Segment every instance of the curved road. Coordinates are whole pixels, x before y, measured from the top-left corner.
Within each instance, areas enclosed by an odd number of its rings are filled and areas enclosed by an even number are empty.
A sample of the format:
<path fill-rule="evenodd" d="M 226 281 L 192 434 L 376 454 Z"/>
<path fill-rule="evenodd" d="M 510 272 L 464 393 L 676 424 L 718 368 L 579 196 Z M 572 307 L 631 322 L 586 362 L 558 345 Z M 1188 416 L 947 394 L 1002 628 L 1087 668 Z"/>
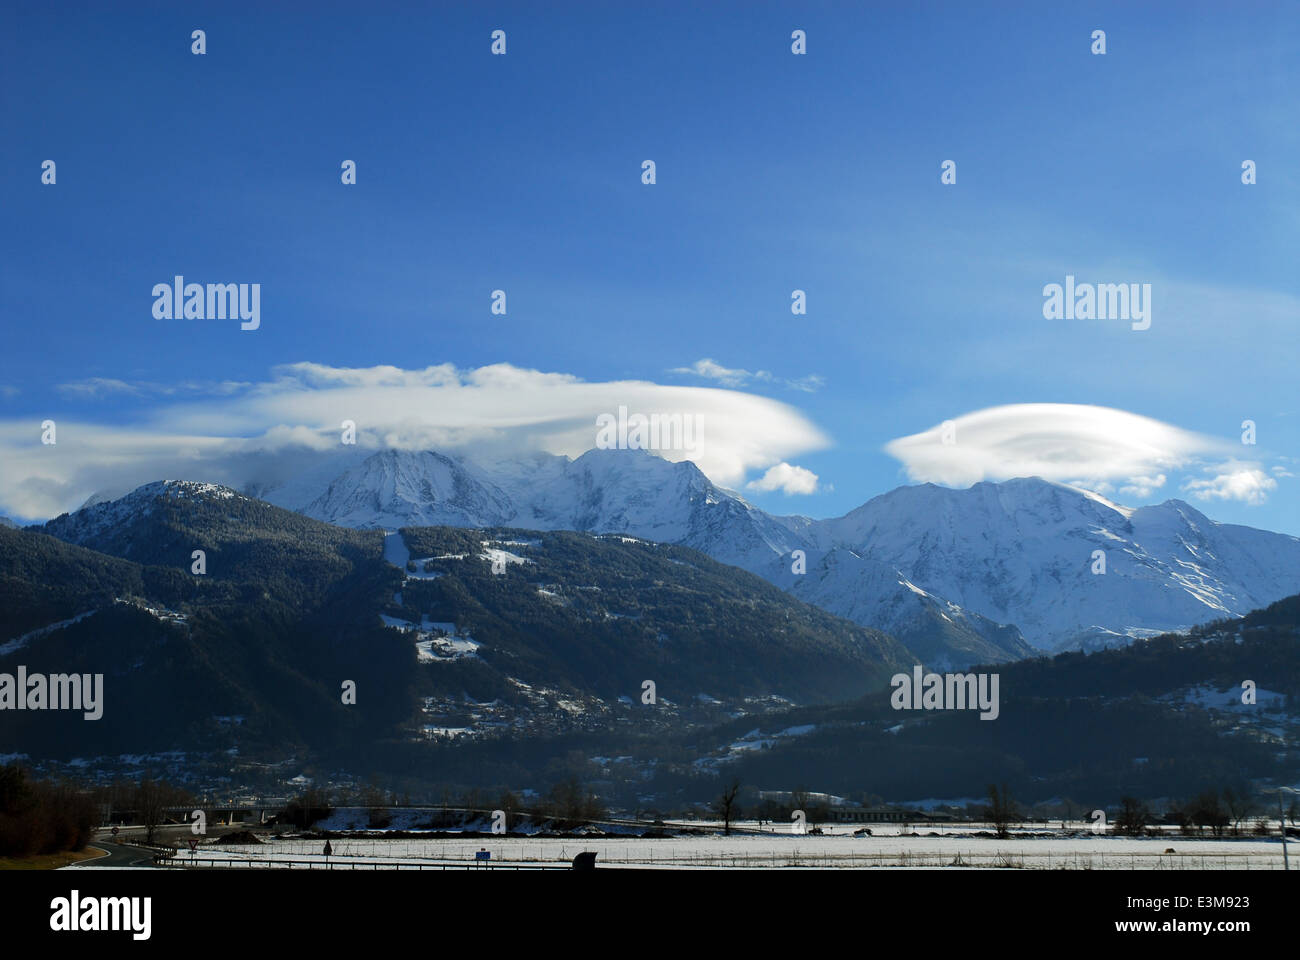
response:
<path fill-rule="evenodd" d="M 107 851 L 108 855 L 78 862 L 66 869 L 99 868 L 148 867 L 152 867 L 152 853 L 138 847 L 123 845 L 101 839 L 93 839 L 90 845 Z"/>

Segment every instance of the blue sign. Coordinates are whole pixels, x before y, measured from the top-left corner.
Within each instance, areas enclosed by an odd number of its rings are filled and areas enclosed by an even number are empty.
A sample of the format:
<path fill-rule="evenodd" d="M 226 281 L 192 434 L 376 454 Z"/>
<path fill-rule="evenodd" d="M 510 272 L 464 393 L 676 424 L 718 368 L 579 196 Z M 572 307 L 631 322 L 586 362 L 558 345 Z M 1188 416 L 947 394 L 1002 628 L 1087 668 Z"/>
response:
<path fill-rule="evenodd" d="M 478 850 L 475 855 L 476 860 L 490 860 L 491 853 L 485 849 Z"/>

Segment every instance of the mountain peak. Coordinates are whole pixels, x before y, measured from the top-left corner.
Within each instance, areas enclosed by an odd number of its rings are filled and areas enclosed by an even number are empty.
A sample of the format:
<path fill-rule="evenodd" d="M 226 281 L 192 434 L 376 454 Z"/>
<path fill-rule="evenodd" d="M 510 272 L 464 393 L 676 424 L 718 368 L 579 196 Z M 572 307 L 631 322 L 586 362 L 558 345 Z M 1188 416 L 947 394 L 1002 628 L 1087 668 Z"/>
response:
<path fill-rule="evenodd" d="M 205 482 L 185 480 L 162 480 L 143 485 L 131 493 L 135 495 L 165 496 L 174 499 L 220 499 L 245 498 L 237 491 L 224 485 Z"/>
<path fill-rule="evenodd" d="M 922 638 L 934 655 L 1003 651 L 1016 656 L 1020 636 L 1041 650 L 1099 637 L 1108 644 L 1246 612 L 1293 593 L 1300 576 L 1300 539 L 1215 522 L 1179 499 L 1133 510 L 1088 490 L 1032 476 L 956 489 L 931 483 L 905 486 L 880 495 L 838 519 L 775 518 L 712 483 L 692 461 L 672 462 L 648 450 L 594 449 L 575 459 L 543 453 L 486 462 L 432 451 L 348 452 L 262 495 L 272 503 L 339 526 L 390 529 L 419 526 L 498 527 L 622 534 L 695 548 L 720 561 L 755 572 L 830 611 L 869 626 Z M 154 511 L 158 503 L 236 496 L 229 488 L 183 480 L 142 486 L 125 499 L 81 510 L 73 520 L 112 524 L 119 513 Z"/>
<path fill-rule="evenodd" d="M 490 526 L 507 524 L 516 514 L 508 496 L 489 479 L 461 460 L 430 450 L 413 451 L 388 449 L 373 453 L 329 480 L 325 489 L 308 502 L 288 502 L 275 491 L 268 492 L 267 499 L 327 522 L 364 529 L 411 525 Z M 307 495 L 296 487 L 283 492 L 300 500 Z"/>
<path fill-rule="evenodd" d="M 816 542 L 823 549 L 842 547 L 896 566 L 912 584 L 1000 624 L 1015 624 L 1039 649 L 1054 649 L 1082 638 L 1106 635 L 1110 644 L 1156 632 L 1185 629 L 1211 619 L 1239 615 L 1292 593 L 1300 576 L 1300 539 L 1216 523 L 1178 499 L 1137 509 L 1121 506 L 1094 492 L 1037 478 L 1017 478 L 999 483 L 981 482 L 961 491 L 927 485 L 901 488 L 873 499 L 844 517 L 814 525 Z"/>

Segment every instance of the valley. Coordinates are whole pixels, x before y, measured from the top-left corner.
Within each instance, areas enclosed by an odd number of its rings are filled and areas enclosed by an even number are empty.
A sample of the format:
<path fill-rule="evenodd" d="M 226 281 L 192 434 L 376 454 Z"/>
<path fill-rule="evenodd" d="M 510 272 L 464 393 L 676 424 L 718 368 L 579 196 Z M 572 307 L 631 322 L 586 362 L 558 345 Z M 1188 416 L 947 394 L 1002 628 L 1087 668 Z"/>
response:
<path fill-rule="evenodd" d="M 409 792 L 514 787 L 576 777 L 616 805 L 680 808 L 710 796 L 722 776 L 768 787 L 810 785 L 840 796 L 955 797 L 978 795 L 988 781 L 1011 780 L 1026 803 L 1083 795 L 1113 801 L 1124 788 L 1172 798 L 1218 784 L 1296 777 L 1295 600 L 1254 612 L 1092 653 L 1042 657 L 1011 627 L 984 620 L 845 547 L 816 548 L 837 539 L 885 543 L 884 522 L 909 531 L 896 510 L 854 516 L 824 529 L 789 522 L 809 546 L 806 580 L 757 577 L 687 545 L 651 540 L 633 517 L 656 517 L 686 541 L 736 544 L 737 523 L 756 536 L 754 552 L 787 569 L 763 530 L 784 550 L 796 534 L 713 487 L 678 514 L 637 494 L 668 469 L 695 491 L 692 465 L 671 465 L 635 451 L 600 451 L 621 484 L 585 501 L 589 525 L 622 527 L 618 532 L 470 525 L 341 527 L 209 483 L 159 482 L 33 528 L 0 528 L 0 574 L 7 599 L 0 624 L 0 668 L 104 674 L 101 720 L 10 715 L 0 752 L 44 771 L 103 779 L 164 771 L 202 789 L 283 794 L 301 784 L 356 785 L 359 770 Z M 998 693 L 980 710 L 897 712 L 890 677 L 975 665 Z M 1055 518 L 1042 535 L 1077 522 L 1069 512 L 1115 509 L 1052 485 L 1015 483 L 989 503 Z M 873 584 L 874 594 L 856 597 L 851 620 L 799 599 L 820 574 L 849 562 L 840 584 Z M 1209 545 L 1258 539 L 1286 552 L 1290 540 L 1254 531 L 1218 531 L 1205 520 L 1198 549 L 1208 565 Z M 933 582 L 943 570 L 923 547 L 935 534 L 918 533 L 890 548 Z M 923 603 L 892 614 L 878 596 L 892 586 Z M 1256 704 L 1232 706 L 1242 678 L 1257 678 Z M 1059 603 L 1075 581 L 1060 577 L 1037 601 Z M 896 636 L 853 621 L 881 617 L 896 625 Z M 192 550 L 207 552 L 207 574 L 191 573 Z M 962 492 L 915 490 L 907 496 L 945 499 Z M 549 516 L 573 518 L 551 495 Z M 942 515 L 929 501 L 917 517 Z M 505 493 L 475 502 L 512 503 Z"/>

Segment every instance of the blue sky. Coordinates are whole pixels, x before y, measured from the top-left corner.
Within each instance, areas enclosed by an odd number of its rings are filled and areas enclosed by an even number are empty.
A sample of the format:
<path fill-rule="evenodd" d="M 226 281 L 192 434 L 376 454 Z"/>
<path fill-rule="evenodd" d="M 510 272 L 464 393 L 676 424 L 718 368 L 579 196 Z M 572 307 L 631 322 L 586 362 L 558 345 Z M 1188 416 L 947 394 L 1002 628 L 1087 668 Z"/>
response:
<path fill-rule="evenodd" d="M 775 438 L 765 431 L 774 407 L 699 391 L 671 394 L 714 417 L 712 475 L 773 512 L 833 516 L 905 481 L 962 478 L 883 449 L 953 419 L 991 480 L 1016 469 L 1025 448 L 1048 460 L 1075 441 L 1033 404 L 1091 404 L 1158 422 L 1104 446 L 1129 421 L 1099 414 L 1081 429 L 1094 475 L 1075 477 L 1128 504 L 1184 498 L 1215 518 L 1300 534 L 1296 361 L 1300 338 L 1300 127 L 1296 105 L 1300 19 L 1287 4 L 720 4 L 219 4 L 5 6 L 0 21 L 3 354 L 0 358 L 0 438 L 12 467 L 0 474 L 0 513 L 35 514 L 37 500 L 13 494 L 47 482 L 65 499 L 81 496 L 109 447 L 121 458 L 195 429 L 193 403 L 211 411 L 203 436 L 252 437 L 293 424 L 275 400 L 338 386 L 342 375 L 285 376 L 285 367 L 504 370 L 527 406 L 530 370 L 613 387 L 582 394 L 610 406 L 635 382 L 735 391 L 792 407 Z M 260 282 L 262 327 L 250 333 L 225 320 L 155 320 L 151 288 L 179 273 L 196 282 Z M 1042 287 L 1070 275 L 1097 283 L 1151 283 L 1152 327 L 1135 332 L 1122 320 L 1044 320 Z M 104 442 L 78 459 L 76 429 L 60 436 L 59 453 L 76 467 L 37 467 L 39 421 L 93 425 Z M 817 475 L 810 495 L 744 487 L 779 462 Z M 1008 406 L 994 435 L 963 416 Z M 491 290 L 507 291 L 507 316 L 489 313 Z M 791 315 L 791 290 L 807 291 L 808 315 Z M 490 55 L 490 32 L 506 30 L 507 55 Z M 1243 419 L 1256 421 L 1257 445 L 1239 444 Z M 357 162 L 357 185 L 340 184 L 341 161 Z M 790 53 L 793 29 L 807 31 L 807 55 Z M 1106 30 L 1106 55 L 1090 54 L 1092 30 Z M 41 184 L 41 161 L 57 161 L 57 184 Z M 942 161 L 957 162 L 957 184 L 940 184 Z M 206 30 L 207 53 L 190 54 L 193 29 Z M 1257 163 L 1257 185 L 1240 183 L 1244 159 Z M 645 159 L 656 161 L 656 184 L 640 182 Z M 352 376 L 372 389 L 393 380 Z"/>

